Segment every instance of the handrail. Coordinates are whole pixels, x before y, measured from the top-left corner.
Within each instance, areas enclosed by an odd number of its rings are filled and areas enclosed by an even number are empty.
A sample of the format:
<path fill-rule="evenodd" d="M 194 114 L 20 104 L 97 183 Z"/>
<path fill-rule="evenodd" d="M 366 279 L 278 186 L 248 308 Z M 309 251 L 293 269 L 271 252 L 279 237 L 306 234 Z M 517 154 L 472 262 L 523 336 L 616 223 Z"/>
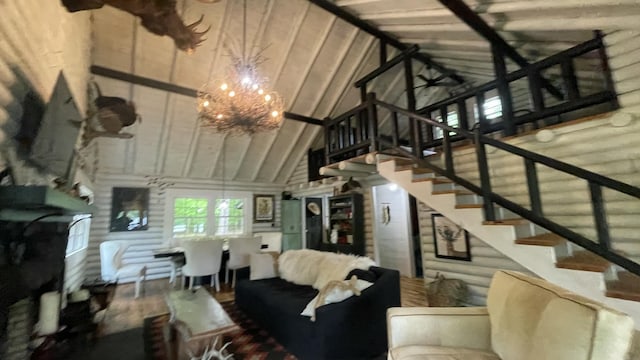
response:
<path fill-rule="evenodd" d="M 369 106 L 382 106 L 393 113 L 405 115 L 408 119 L 427 123 L 432 126 L 442 129 L 445 145 L 449 140 L 449 132 L 454 132 L 474 142 L 477 148 L 478 164 L 481 175 L 481 186 L 476 185 L 467 180 L 456 175 L 453 169 L 452 149 L 446 146 L 444 155 L 448 168 L 439 167 L 424 159 L 421 148 L 414 148 L 412 153 L 398 147 L 393 150 L 413 158 L 421 166 L 431 169 L 440 175 L 446 177 L 472 191 L 484 197 L 485 220 L 495 220 L 493 204 L 497 204 L 511 211 L 620 266 L 635 274 L 640 275 L 640 264 L 633 261 L 611 250 L 606 214 L 602 197 L 602 186 L 640 199 L 640 188 L 616 180 L 540 154 L 529 151 L 484 135 L 477 129 L 473 132 L 465 129 L 452 127 L 379 100 L 372 98 Z M 595 219 L 598 238 L 597 243 L 559 224 L 544 217 L 541 208 L 541 200 L 537 184 L 537 178 L 534 163 L 541 164 L 559 171 L 588 181 L 591 194 L 592 210 Z M 532 210 L 527 209 L 499 195 L 491 190 L 487 162 L 484 145 L 489 145 L 525 159 L 527 181 Z"/>
<path fill-rule="evenodd" d="M 636 197 L 640 198 L 640 188 L 635 187 L 619 181 L 575 166 L 570 164 L 529 151 L 489 137 L 481 134 L 479 137 L 484 144 L 490 145 L 495 147 L 555 169 L 613 189 L 627 194 Z M 460 128 L 455 128 L 411 112 L 380 100 L 376 100 L 375 104 L 406 116 L 410 118 L 422 121 L 441 129 L 463 135 L 466 139 L 474 140 L 476 136 L 475 132 L 470 131 Z"/>

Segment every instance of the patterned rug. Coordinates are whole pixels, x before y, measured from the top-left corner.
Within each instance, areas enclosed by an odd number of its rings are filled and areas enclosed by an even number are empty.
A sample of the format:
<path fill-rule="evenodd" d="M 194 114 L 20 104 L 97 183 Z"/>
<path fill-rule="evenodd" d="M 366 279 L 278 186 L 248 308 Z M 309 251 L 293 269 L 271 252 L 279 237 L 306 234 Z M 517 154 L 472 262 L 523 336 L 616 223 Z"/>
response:
<path fill-rule="evenodd" d="M 250 319 L 236 307 L 234 302 L 226 302 L 221 304 L 233 321 L 241 327 L 241 330 L 225 334 L 223 343 L 232 342 L 227 348 L 235 360 L 297 360 L 295 356 L 289 353 L 273 338 Z M 144 333 L 145 351 L 148 360 L 168 360 L 163 338 L 163 327 L 167 322 L 169 318 L 169 314 L 164 314 L 153 317 L 146 318 L 144 322 Z"/>

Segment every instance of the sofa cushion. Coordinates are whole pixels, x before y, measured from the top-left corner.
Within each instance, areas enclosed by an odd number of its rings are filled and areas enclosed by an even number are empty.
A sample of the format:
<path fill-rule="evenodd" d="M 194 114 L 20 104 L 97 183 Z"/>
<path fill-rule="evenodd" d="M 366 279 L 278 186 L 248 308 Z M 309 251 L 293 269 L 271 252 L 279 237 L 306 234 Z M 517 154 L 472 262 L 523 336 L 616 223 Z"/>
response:
<path fill-rule="evenodd" d="M 388 359 L 391 360 L 501 360 L 497 355 L 490 352 L 472 349 L 439 346 L 417 345 L 410 345 L 393 348 L 389 350 Z"/>
<path fill-rule="evenodd" d="M 633 320 L 628 316 L 583 297 L 570 293 L 566 290 L 541 279 L 534 278 L 516 272 L 498 271 L 493 277 L 487 300 L 492 330 L 491 336 L 493 349 L 502 359 L 569 359 L 576 360 L 621 359 L 628 350 L 633 327 Z"/>

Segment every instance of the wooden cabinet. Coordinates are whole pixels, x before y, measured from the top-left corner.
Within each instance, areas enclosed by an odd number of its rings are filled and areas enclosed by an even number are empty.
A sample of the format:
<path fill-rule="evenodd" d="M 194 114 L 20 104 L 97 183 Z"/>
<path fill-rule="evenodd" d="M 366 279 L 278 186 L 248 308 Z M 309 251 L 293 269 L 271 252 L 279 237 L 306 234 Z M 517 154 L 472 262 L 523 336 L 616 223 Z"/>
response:
<path fill-rule="evenodd" d="M 326 240 L 321 246 L 321 250 L 360 255 L 364 255 L 365 250 L 364 227 L 363 198 L 361 194 L 348 194 L 336 196 L 329 198 L 329 226 L 330 234 Z"/>

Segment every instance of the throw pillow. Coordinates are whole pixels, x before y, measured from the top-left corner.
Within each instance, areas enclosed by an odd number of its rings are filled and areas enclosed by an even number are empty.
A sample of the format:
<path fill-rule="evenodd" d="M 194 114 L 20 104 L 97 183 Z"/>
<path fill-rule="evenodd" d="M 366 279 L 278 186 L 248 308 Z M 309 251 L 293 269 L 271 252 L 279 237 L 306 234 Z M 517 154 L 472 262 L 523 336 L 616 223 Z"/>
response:
<path fill-rule="evenodd" d="M 311 321 L 315 321 L 315 310 L 321 306 L 342 301 L 354 295 L 359 296 L 363 290 L 374 284 L 367 281 L 356 279 L 358 278 L 354 275 L 348 280 L 334 280 L 329 282 L 324 288 L 320 290 L 317 296 L 310 301 L 300 315 L 311 317 Z"/>
<path fill-rule="evenodd" d="M 278 276 L 277 265 L 277 259 L 279 254 L 276 252 L 269 252 L 265 253 L 254 253 L 250 254 L 250 280 L 257 280 L 262 279 L 273 278 Z"/>

